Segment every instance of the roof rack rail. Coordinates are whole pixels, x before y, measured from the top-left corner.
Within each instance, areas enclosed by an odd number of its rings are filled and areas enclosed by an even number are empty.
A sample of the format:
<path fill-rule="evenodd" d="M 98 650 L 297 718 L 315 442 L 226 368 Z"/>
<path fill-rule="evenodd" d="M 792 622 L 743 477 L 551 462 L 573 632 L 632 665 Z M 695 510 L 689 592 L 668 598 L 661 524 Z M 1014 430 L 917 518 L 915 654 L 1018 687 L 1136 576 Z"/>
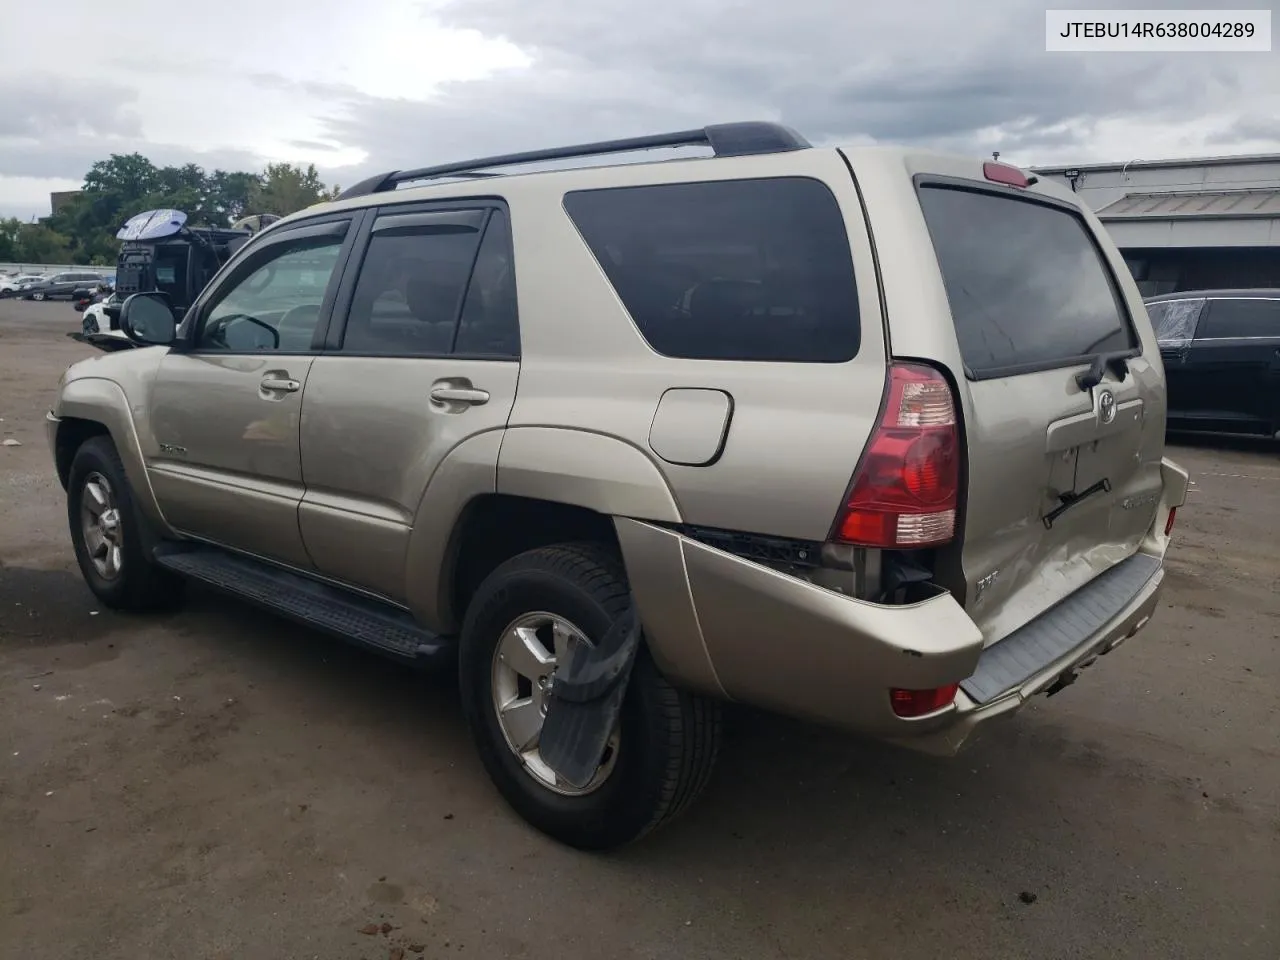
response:
<path fill-rule="evenodd" d="M 502 175 L 483 169 L 498 166 L 513 166 L 539 162 L 635 152 L 654 149 L 690 146 L 710 146 L 716 157 L 760 155 L 807 149 L 812 145 L 791 128 L 772 122 L 737 122 L 711 125 L 698 129 L 500 155 L 376 175 L 349 187 L 337 197 L 341 200 L 393 190 L 402 183 L 448 177 L 493 177 Z"/>

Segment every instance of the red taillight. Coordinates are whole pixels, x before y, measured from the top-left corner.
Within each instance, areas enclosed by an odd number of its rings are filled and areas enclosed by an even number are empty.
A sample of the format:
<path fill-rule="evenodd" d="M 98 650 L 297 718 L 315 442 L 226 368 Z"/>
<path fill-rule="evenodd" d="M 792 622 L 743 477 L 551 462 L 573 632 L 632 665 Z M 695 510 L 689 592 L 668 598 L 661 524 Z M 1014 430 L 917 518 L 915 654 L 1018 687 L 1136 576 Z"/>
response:
<path fill-rule="evenodd" d="M 890 689 L 890 700 L 893 711 L 898 717 L 909 718 L 920 717 L 940 710 L 952 703 L 958 690 L 958 684 L 951 684 L 944 687 L 922 690 Z"/>
<path fill-rule="evenodd" d="M 849 497 L 836 523 L 833 538 L 841 543 L 872 547 L 909 549 L 943 544 L 953 538 L 959 490 L 959 440 L 955 405 L 949 384 L 936 370 L 916 364 L 894 364 L 890 369 L 889 397 L 883 417 L 875 432 L 854 481 Z"/>
<path fill-rule="evenodd" d="M 1017 168 L 1006 164 L 988 161 L 984 163 L 983 168 L 984 177 L 990 181 L 1026 189 L 1031 183 L 1023 172 Z"/>
<path fill-rule="evenodd" d="M 1165 529 L 1165 535 L 1166 537 L 1170 535 L 1175 524 L 1177 509 L 1176 507 L 1171 507 L 1166 520 Z"/>

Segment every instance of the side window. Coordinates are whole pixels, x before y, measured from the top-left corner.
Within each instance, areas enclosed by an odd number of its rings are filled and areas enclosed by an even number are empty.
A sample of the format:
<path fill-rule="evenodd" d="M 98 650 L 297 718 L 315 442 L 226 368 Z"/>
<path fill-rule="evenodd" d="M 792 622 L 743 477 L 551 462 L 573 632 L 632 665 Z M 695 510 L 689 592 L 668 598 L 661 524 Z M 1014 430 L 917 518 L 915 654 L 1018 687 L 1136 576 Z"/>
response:
<path fill-rule="evenodd" d="M 463 214 L 451 221 L 447 213 L 440 214 L 441 222 L 415 222 L 415 215 L 387 216 L 375 223 L 354 292 L 341 347 L 344 353 L 404 356 L 437 356 L 451 353 L 460 310 L 480 241 L 481 212 Z"/>
<path fill-rule="evenodd" d="M 571 192 L 563 200 L 568 213 L 645 339 L 659 354 L 690 359 L 838 363 L 854 358 L 860 343 L 860 322 L 851 251 L 839 207 L 832 192 L 818 180 L 795 177 L 657 185 Z"/>
<path fill-rule="evenodd" d="M 518 357 L 520 353 L 517 304 L 513 256 L 506 212 L 497 209 L 489 218 L 468 289 L 454 346 L 454 353 L 477 356 Z"/>
<path fill-rule="evenodd" d="M 1161 346 L 1176 347 L 1185 346 L 1195 335 L 1197 326 L 1205 301 L 1197 299 L 1164 301 L 1147 305 L 1148 313 L 1157 341 Z"/>
<path fill-rule="evenodd" d="M 1280 301 L 1261 299 L 1223 299 L 1210 301 L 1206 319 L 1199 337 L 1205 339 L 1280 337 Z"/>
<path fill-rule="evenodd" d="M 343 243 L 342 234 L 301 237 L 297 242 L 280 242 L 263 248 L 244 265 L 247 272 L 237 271 L 203 309 L 204 319 L 195 344 L 197 350 L 233 352 L 310 352 L 325 293 L 334 272 Z"/>

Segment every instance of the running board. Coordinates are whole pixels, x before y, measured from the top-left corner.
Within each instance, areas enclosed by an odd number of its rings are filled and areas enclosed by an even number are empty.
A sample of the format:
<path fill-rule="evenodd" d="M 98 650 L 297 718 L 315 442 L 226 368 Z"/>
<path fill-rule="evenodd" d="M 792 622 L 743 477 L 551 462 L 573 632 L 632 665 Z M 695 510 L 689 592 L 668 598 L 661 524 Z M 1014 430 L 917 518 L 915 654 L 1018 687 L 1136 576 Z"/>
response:
<path fill-rule="evenodd" d="M 155 562 L 165 569 L 241 598 L 307 626 L 359 644 L 399 660 L 419 663 L 436 661 L 451 652 L 455 644 L 420 627 L 408 613 L 383 602 L 361 596 L 245 556 L 209 546 L 166 543 L 154 551 Z"/>

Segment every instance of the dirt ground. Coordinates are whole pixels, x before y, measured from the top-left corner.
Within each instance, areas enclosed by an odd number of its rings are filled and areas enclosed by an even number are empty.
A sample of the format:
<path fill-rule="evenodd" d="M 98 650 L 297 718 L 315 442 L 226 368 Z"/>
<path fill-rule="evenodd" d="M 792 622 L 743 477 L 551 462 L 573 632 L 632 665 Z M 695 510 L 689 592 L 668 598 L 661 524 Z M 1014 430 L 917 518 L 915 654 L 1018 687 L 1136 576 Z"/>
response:
<path fill-rule="evenodd" d="M 1179 520 L 1163 607 L 1147 630 L 1060 695 L 1032 705 L 953 762 L 924 758 L 746 711 L 732 712 L 725 750 L 709 791 L 688 815 L 642 844 L 608 857 L 575 854 L 530 831 L 501 803 L 469 746 L 451 682 L 423 677 L 215 596 L 196 592 L 182 613 L 146 620 L 100 610 L 76 571 L 42 423 L 61 370 L 92 351 L 64 337 L 80 319 L 66 304 L 0 304 L 0 433 L 22 444 L 0 448 L 0 956 L 18 958 L 333 958 L 807 958 L 1266 958 L 1280 956 L 1280 449 L 1219 442 L 1172 448 L 1197 484 Z"/>

